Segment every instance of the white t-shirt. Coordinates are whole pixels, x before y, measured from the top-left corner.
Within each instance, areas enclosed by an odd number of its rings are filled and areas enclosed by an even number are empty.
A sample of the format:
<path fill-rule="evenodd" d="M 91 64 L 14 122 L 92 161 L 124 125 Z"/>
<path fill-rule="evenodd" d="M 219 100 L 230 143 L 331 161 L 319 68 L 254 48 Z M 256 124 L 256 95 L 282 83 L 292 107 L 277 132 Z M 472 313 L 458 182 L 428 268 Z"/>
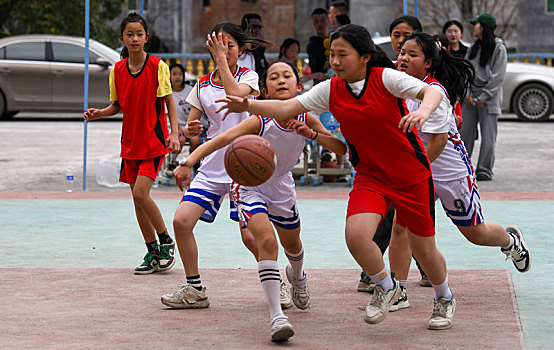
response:
<path fill-rule="evenodd" d="M 249 50 L 244 50 L 243 54 L 238 58 L 237 63 L 238 66 L 243 67 L 249 68 L 250 70 L 255 71 L 255 61 L 252 52 L 248 51 Z"/>
<path fill-rule="evenodd" d="M 431 164 L 432 173 L 434 181 L 450 181 L 464 178 L 468 175 L 473 174 L 473 169 L 467 152 L 456 126 L 453 110 L 447 97 L 446 93 L 440 85 L 429 85 L 433 88 L 440 92 L 442 96 L 442 100 L 438 108 L 430 114 L 429 118 L 420 131 L 419 135 L 426 148 L 434 134 L 448 133 L 448 140 L 442 152 Z M 417 110 L 420 105 L 419 101 L 409 99 L 405 101 L 410 112 Z"/>
<path fill-rule="evenodd" d="M 415 99 L 420 91 L 427 86 L 424 82 L 405 73 L 389 68 L 385 68 L 382 75 L 383 83 L 389 92 L 395 96 L 403 99 L 410 98 Z M 318 84 L 304 94 L 297 97 L 298 101 L 306 108 L 320 114 L 321 112 L 329 110 L 329 101 L 331 86 L 331 80 L 329 79 Z M 353 83 L 349 83 L 350 87 L 355 94 L 360 93 L 365 83 L 365 79 Z"/>
<path fill-rule="evenodd" d="M 172 95 L 176 106 L 178 121 L 178 126 L 183 130 L 186 125 L 187 121 L 191 108 L 191 106 L 186 100 L 188 96 L 193 89 L 191 85 L 185 84 L 183 90 L 179 91 L 173 91 Z"/>

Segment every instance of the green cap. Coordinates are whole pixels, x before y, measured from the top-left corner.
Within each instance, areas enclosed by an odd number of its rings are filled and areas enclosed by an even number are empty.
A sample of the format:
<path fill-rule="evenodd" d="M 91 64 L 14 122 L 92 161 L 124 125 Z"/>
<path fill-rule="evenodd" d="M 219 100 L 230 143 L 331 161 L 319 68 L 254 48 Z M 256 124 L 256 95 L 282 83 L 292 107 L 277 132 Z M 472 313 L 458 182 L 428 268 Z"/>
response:
<path fill-rule="evenodd" d="M 494 30 L 496 27 L 496 20 L 492 15 L 487 13 L 483 13 L 472 19 L 469 19 L 469 22 L 472 24 L 480 23 L 485 25 L 489 27 Z"/>

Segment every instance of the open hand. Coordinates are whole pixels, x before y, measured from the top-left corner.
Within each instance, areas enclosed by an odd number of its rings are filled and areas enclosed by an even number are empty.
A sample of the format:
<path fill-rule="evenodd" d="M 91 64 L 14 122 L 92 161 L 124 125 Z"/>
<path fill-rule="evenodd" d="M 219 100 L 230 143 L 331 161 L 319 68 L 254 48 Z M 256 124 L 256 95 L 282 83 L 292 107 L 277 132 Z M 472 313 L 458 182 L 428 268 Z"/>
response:
<path fill-rule="evenodd" d="M 399 123 L 398 128 L 402 128 L 404 133 L 408 132 L 412 132 L 413 129 L 416 125 L 419 131 L 423 125 L 429 118 L 429 113 L 424 112 L 419 109 L 403 117 Z"/>
<path fill-rule="evenodd" d="M 218 65 L 222 64 L 226 61 L 227 57 L 228 47 L 228 38 L 222 34 L 222 32 L 217 33 L 213 32 L 208 34 L 207 38 L 206 45 L 209 51 L 212 55 L 215 61 Z"/>
<path fill-rule="evenodd" d="M 215 102 L 221 102 L 226 103 L 220 107 L 216 110 L 216 114 L 223 110 L 227 108 L 221 120 L 225 120 L 229 113 L 238 113 L 242 112 L 247 111 L 250 103 L 250 99 L 246 96 L 240 97 L 230 95 L 225 96 L 227 97 L 216 100 Z"/>
<path fill-rule="evenodd" d="M 200 122 L 200 120 L 193 120 L 188 122 L 183 130 L 184 136 L 188 137 L 189 138 L 200 135 L 201 134 L 203 130 L 203 126 Z"/>

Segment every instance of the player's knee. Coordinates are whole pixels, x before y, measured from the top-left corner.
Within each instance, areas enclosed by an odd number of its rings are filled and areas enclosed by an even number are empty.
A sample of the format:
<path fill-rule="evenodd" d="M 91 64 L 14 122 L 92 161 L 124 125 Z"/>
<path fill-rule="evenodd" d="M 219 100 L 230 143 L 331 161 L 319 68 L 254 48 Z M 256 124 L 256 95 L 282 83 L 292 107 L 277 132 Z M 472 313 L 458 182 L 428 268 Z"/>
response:
<path fill-rule="evenodd" d="M 194 226 L 193 222 L 190 220 L 190 216 L 180 212 L 178 211 L 175 215 L 173 219 L 173 224 L 175 235 L 182 235 L 187 233 L 188 232 L 192 232 L 192 230 Z"/>
<path fill-rule="evenodd" d="M 278 244 L 274 234 L 264 234 L 256 240 L 257 242 L 258 248 L 267 252 L 272 252 L 278 250 Z"/>

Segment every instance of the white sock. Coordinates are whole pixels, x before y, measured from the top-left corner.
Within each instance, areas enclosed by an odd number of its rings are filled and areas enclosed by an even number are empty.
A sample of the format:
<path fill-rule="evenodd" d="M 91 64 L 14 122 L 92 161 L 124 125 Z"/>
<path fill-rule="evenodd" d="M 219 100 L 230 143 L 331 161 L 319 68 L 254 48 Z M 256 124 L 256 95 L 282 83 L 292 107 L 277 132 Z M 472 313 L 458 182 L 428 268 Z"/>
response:
<path fill-rule="evenodd" d="M 296 280 L 302 280 L 305 276 L 305 274 L 303 270 L 303 267 L 304 251 L 302 247 L 301 249 L 298 253 L 294 254 L 290 253 L 285 250 L 285 254 L 289 261 L 292 268 L 292 272 L 293 276 Z"/>
<path fill-rule="evenodd" d="M 509 234 L 508 234 L 510 241 L 510 243 L 505 247 L 501 247 L 505 250 L 509 250 L 512 247 L 515 242 L 513 236 Z"/>
<path fill-rule="evenodd" d="M 258 263 L 259 277 L 265 294 L 267 299 L 269 308 L 271 321 L 279 317 L 286 317 L 282 311 L 280 303 L 280 275 L 277 261 L 269 260 L 263 260 Z"/>
<path fill-rule="evenodd" d="M 450 300 L 453 296 L 451 291 L 448 285 L 448 275 L 447 275 L 445 280 L 442 284 L 436 285 L 432 284 L 435 294 L 435 300 L 438 300 L 437 301 L 442 297 L 443 297 Z"/>
<path fill-rule="evenodd" d="M 381 286 L 384 292 L 388 292 L 390 290 L 394 287 L 394 284 L 390 275 L 388 272 L 386 266 L 383 270 L 378 273 L 374 275 L 370 275 L 371 280 L 377 285 Z"/>

